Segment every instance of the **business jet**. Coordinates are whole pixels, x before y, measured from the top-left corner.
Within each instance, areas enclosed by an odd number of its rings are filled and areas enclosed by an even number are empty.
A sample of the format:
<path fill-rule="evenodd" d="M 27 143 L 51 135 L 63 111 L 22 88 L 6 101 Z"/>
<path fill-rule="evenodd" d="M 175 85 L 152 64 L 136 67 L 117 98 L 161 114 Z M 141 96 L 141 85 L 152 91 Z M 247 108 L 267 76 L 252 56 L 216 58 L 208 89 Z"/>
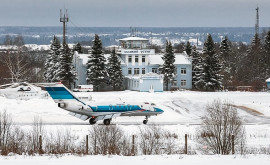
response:
<path fill-rule="evenodd" d="M 94 106 L 88 105 L 73 95 L 71 91 L 69 91 L 63 84 L 60 83 L 56 84 L 48 84 L 44 85 L 44 89 L 47 91 L 54 101 L 61 108 L 70 112 L 69 114 L 74 116 L 80 119 L 85 121 L 89 119 L 89 122 L 91 125 L 96 124 L 96 121 L 103 120 L 104 125 L 110 125 L 112 119 L 121 116 L 145 116 L 145 119 L 143 120 L 143 124 L 147 124 L 149 116 L 152 116 L 162 114 L 164 111 L 159 108 L 153 103 L 145 103 L 141 105 L 120 104 L 112 105 L 102 105 Z"/>

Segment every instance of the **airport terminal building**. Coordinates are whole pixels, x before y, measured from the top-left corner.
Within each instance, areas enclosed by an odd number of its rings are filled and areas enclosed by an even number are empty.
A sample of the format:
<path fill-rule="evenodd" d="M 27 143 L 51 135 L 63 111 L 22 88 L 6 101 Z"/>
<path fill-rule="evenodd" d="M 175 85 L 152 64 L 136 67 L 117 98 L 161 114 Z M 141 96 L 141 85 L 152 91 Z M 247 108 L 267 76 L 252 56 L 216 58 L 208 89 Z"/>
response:
<path fill-rule="evenodd" d="M 117 53 L 121 62 L 121 66 L 124 78 L 124 88 L 128 90 L 132 90 L 144 92 L 162 92 L 164 89 L 163 76 L 158 69 L 163 65 L 164 62 L 162 58 L 163 54 L 155 54 L 155 49 L 148 49 L 148 39 L 136 37 L 127 37 L 129 38 L 120 39 L 120 45 L 117 49 Z M 192 60 L 185 54 L 175 54 L 175 61 L 174 65 L 176 66 L 176 78 L 169 86 L 170 89 L 192 89 Z M 78 80 L 76 81 L 76 85 L 82 85 L 87 84 L 86 77 L 86 62 L 87 64 L 89 54 L 79 54 L 75 51 L 74 58 L 74 63 L 76 70 L 78 74 Z M 111 55 L 105 54 L 106 60 Z"/>

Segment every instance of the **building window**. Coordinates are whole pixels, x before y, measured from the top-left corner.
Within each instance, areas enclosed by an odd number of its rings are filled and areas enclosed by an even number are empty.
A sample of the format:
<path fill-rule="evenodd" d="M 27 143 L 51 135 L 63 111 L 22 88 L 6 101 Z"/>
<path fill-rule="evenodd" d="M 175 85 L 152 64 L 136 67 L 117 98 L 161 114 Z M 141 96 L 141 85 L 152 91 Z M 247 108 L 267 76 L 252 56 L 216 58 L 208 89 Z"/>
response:
<path fill-rule="evenodd" d="M 144 64 L 145 60 L 145 56 L 142 56 L 142 61 Z"/>
<path fill-rule="evenodd" d="M 134 68 L 134 74 L 139 74 L 139 68 Z"/>
<path fill-rule="evenodd" d="M 173 80 L 171 86 L 172 86 L 176 87 L 177 85 L 177 81 L 175 80 Z"/>
<path fill-rule="evenodd" d="M 128 74 L 132 74 L 132 68 L 128 68 Z"/>
<path fill-rule="evenodd" d="M 186 68 L 181 68 L 181 74 L 185 75 L 186 73 Z"/>
<path fill-rule="evenodd" d="M 128 56 L 128 62 L 131 63 L 132 61 L 132 56 Z"/>
<path fill-rule="evenodd" d="M 152 68 L 152 73 L 157 73 L 157 68 Z"/>
<path fill-rule="evenodd" d="M 142 68 L 142 74 L 145 74 L 145 68 Z"/>
<path fill-rule="evenodd" d="M 138 56 L 135 56 L 135 62 L 138 62 L 138 58 L 139 60 Z"/>
<path fill-rule="evenodd" d="M 186 87 L 186 80 L 181 80 L 181 87 Z"/>

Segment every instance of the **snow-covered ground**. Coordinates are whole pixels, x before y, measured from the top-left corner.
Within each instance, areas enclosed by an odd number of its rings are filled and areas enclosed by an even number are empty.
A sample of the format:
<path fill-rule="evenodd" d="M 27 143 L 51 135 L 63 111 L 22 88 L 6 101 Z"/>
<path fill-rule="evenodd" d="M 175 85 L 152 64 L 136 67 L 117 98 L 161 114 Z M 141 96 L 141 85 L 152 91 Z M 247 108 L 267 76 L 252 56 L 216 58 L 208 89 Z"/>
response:
<path fill-rule="evenodd" d="M 179 138 L 178 139 L 180 145 L 184 145 L 184 134 L 189 134 L 190 136 L 189 143 L 191 147 L 195 147 L 194 139 L 195 139 L 196 130 L 201 122 L 201 116 L 204 114 L 206 105 L 215 99 L 227 100 L 240 107 L 238 111 L 244 121 L 247 137 L 247 146 L 259 148 L 262 147 L 270 148 L 270 93 L 264 92 L 203 92 L 185 91 L 154 93 L 147 93 L 132 91 L 121 91 L 117 92 L 102 92 L 74 93 L 79 96 L 92 96 L 92 101 L 85 101 L 91 105 L 126 103 L 130 103 L 155 102 L 160 108 L 164 110 L 163 114 L 158 116 L 154 116 L 149 119 L 149 124 L 155 124 L 160 125 L 161 128 L 177 134 Z M 68 112 L 57 107 L 57 106 L 51 98 L 45 99 L 17 100 L 0 97 L 0 109 L 1 111 L 5 110 L 12 115 L 14 123 L 26 129 L 31 129 L 34 117 L 38 116 L 41 117 L 45 124 L 45 129 L 57 131 L 58 130 L 70 129 L 75 134 L 84 137 L 92 126 L 89 126 L 88 121 L 83 121 L 67 114 Z M 142 123 L 144 117 L 119 117 L 112 120 L 112 124 L 116 124 L 124 130 L 127 135 L 136 135 L 141 127 L 146 127 Z M 97 122 L 102 124 L 102 121 Z"/>
<path fill-rule="evenodd" d="M 38 156 L 32 157 L 26 156 L 22 156 L 0 157 L 0 164 L 7 165 L 14 165 L 21 164 L 34 165 L 38 164 L 39 165 L 55 164 L 60 165 L 71 165 L 78 164 L 82 165 L 95 164 L 104 164 L 117 165 L 121 164 L 138 165 L 170 165 L 177 165 L 181 164 L 188 165 L 207 165 L 211 164 L 228 165 L 252 165 L 256 164 L 263 165 L 268 165 L 270 161 L 270 155 L 249 155 L 245 156 L 235 155 L 237 156 L 232 155 L 226 156 L 214 155 L 208 156 L 210 155 L 166 155 L 144 156 L 129 156 L 131 157 L 123 156 L 110 156 L 112 155 L 104 156 L 99 155 L 97 156 L 70 156 L 65 155 L 60 157 L 50 156 Z"/>
<path fill-rule="evenodd" d="M 137 104 L 145 102 L 152 102 L 165 111 L 163 114 L 158 116 L 154 116 L 149 119 L 149 123 L 164 124 L 200 124 L 202 115 L 204 114 L 206 105 L 215 99 L 226 100 L 239 107 L 238 112 L 243 119 L 245 124 L 270 124 L 270 93 L 264 92 L 205 92 L 183 91 L 171 92 L 153 93 L 130 91 L 121 91 L 117 92 L 101 92 L 79 93 L 75 93 L 75 95 L 83 96 L 87 96 L 91 95 L 93 101 L 85 101 L 91 105 L 105 105 L 122 103 Z M 33 99 L 25 101 L 23 100 L 7 99 L 0 96 L 0 110 L 5 110 L 12 115 L 15 123 L 21 123 L 23 124 L 32 123 L 34 116 L 40 116 L 45 123 L 72 124 L 86 124 L 88 123 L 69 115 L 68 112 L 58 108 L 51 98 L 45 99 Z M 119 117 L 113 120 L 114 123 L 131 124 L 141 124 L 143 117 Z"/>

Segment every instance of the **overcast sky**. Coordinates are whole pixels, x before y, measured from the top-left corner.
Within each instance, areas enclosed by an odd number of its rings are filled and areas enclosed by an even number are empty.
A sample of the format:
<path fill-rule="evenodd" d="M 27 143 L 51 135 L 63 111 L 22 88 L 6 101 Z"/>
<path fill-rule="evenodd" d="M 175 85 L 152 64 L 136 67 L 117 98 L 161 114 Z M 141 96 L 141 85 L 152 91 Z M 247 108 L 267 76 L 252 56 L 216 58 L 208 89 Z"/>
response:
<path fill-rule="evenodd" d="M 68 9 L 70 20 L 69 26 L 112 27 L 191 27 L 250 27 L 255 25 L 255 9 L 258 3 L 259 4 L 260 10 L 260 26 L 270 27 L 270 0 L 0 0 L 0 26 L 61 26 L 59 19 L 59 10 L 64 7 Z"/>

